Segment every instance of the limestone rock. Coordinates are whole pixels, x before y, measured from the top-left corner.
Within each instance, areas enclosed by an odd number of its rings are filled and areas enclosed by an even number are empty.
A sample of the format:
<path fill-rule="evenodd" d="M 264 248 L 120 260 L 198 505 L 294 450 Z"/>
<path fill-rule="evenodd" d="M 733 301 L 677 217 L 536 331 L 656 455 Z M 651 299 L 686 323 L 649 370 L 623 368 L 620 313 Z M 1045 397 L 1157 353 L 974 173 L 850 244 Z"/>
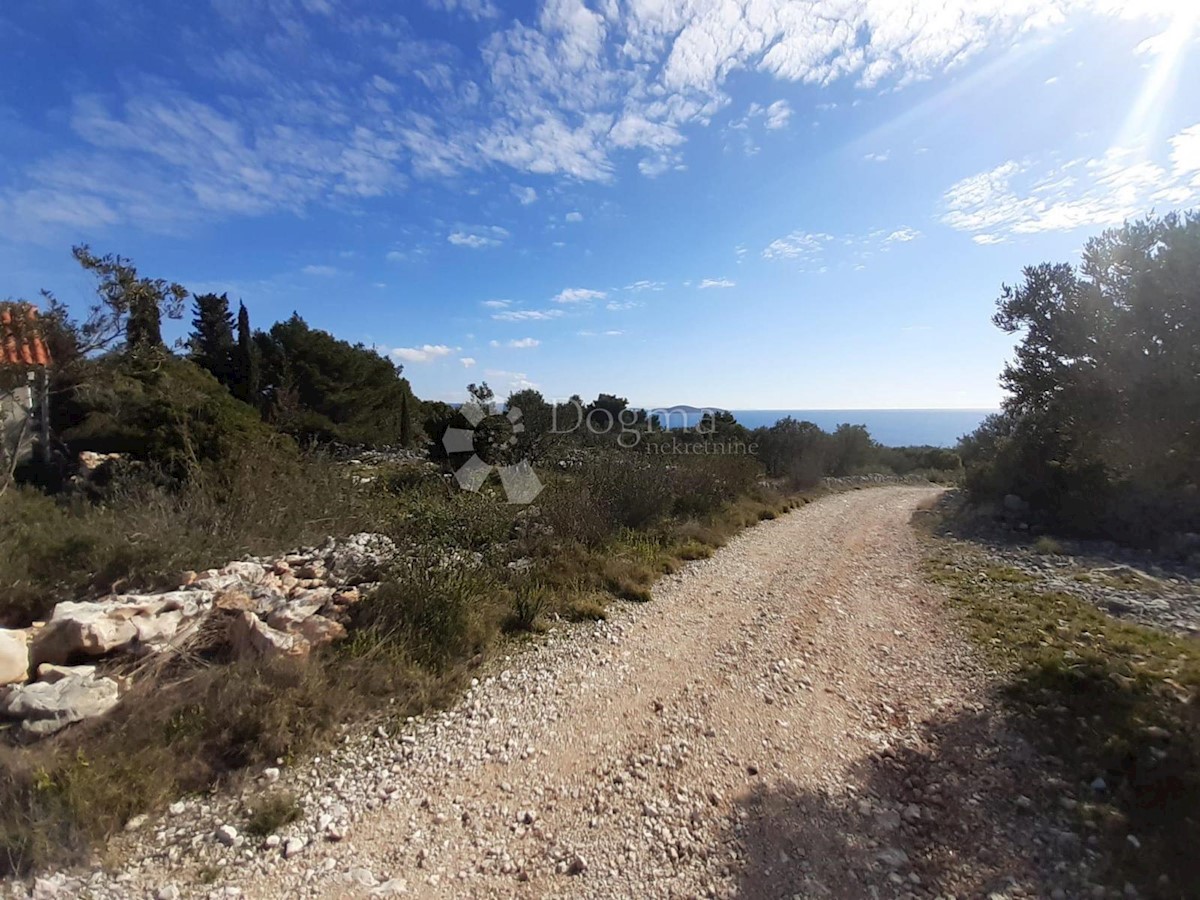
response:
<path fill-rule="evenodd" d="M 138 652 L 154 652 L 164 649 L 179 636 L 184 624 L 195 619 L 211 605 L 213 593 L 200 590 L 186 590 L 153 595 L 117 595 L 95 602 L 64 602 L 57 604 L 49 621 L 33 640 L 31 654 L 34 663 L 64 664 L 79 656 L 97 657 L 135 645 Z"/>
<path fill-rule="evenodd" d="M 71 674 L 52 682 L 38 682 L 12 688 L 0 702 L 0 714 L 21 720 L 21 734 L 28 738 L 37 738 L 52 734 L 74 722 L 103 715 L 119 703 L 118 683 L 108 678 L 97 678 L 92 675 L 77 675 Z"/>
<path fill-rule="evenodd" d="M 30 664 L 27 637 L 25 631 L 0 629 L 0 686 L 25 682 L 28 678 Z"/>
<path fill-rule="evenodd" d="M 231 620 L 229 630 L 229 639 L 237 659 L 244 659 L 293 657 L 300 658 L 307 657 L 311 648 L 306 638 L 299 634 L 293 634 L 272 628 L 252 613 L 244 611 L 239 613 Z"/>

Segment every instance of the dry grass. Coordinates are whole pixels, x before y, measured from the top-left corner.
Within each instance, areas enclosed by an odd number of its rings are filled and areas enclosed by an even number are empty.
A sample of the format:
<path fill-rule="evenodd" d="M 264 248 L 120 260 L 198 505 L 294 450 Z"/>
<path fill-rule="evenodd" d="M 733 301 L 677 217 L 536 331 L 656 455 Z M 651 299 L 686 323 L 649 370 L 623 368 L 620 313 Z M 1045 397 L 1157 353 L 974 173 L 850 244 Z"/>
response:
<path fill-rule="evenodd" d="M 246 490 L 258 505 L 279 504 L 266 512 L 224 510 L 218 496 L 153 494 L 139 505 L 68 509 L 22 491 L 9 511 L 36 525 L 17 536 L 0 536 L 0 546 L 21 558 L 0 558 L 0 585 L 26 584 L 37 606 L 59 593 L 97 587 L 96 571 L 116 571 L 106 560 L 123 559 L 121 578 L 142 583 L 159 571 L 224 561 L 250 551 L 269 551 L 352 530 L 382 530 L 407 547 L 419 542 L 426 550 L 397 569 L 356 606 L 348 640 L 304 666 L 229 664 L 218 640 L 199 637 L 191 655 L 138 682 L 113 714 L 31 747 L 0 747 L 0 873 L 20 873 L 82 859 L 135 815 L 160 809 L 179 796 L 235 780 L 244 769 L 302 758 L 327 744 L 340 726 L 385 708 L 396 717 L 423 712 L 449 702 L 505 634 L 541 629 L 555 619 L 600 620 L 614 598 L 645 603 L 657 578 L 692 559 L 705 558 L 741 529 L 781 513 L 798 502 L 722 463 L 707 472 L 700 462 L 693 468 L 674 467 L 666 493 L 629 515 L 612 515 L 612 502 L 644 485 L 646 472 L 636 469 L 631 484 L 620 483 L 619 468 L 554 479 L 534 509 L 507 506 L 494 496 L 448 492 L 440 479 L 382 479 L 382 489 L 364 496 L 336 469 L 318 468 L 306 491 L 288 479 L 276 484 L 276 498 L 242 476 L 227 482 L 226 490 Z M 65 523 L 68 537 L 82 548 L 56 576 L 31 547 Z M 292 813 L 290 804 L 272 796 L 248 811 L 253 827 L 272 828 Z M 530 571 L 518 575 L 506 566 L 514 557 L 530 560 Z M 132 566 L 122 554 L 127 546 L 149 548 Z M 148 537 L 134 542 L 124 530 L 136 522 Z M 614 493 L 594 503 L 593 491 L 606 484 Z"/>

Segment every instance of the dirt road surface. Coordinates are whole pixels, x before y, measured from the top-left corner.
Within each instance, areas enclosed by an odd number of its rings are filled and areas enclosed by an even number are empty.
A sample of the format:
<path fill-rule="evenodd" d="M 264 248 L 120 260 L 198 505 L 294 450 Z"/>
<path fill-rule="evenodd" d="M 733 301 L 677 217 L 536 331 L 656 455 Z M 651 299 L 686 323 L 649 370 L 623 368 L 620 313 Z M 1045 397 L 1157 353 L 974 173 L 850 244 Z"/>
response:
<path fill-rule="evenodd" d="M 1086 885 L 1086 868 L 1097 856 L 1071 828 L 1065 778 L 1018 736 L 996 702 L 997 679 L 978 666 L 945 598 L 921 579 L 921 542 L 909 521 L 915 509 L 938 496 L 937 488 L 896 486 L 834 494 L 743 533 L 715 555 L 660 581 L 649 604 L 616 604 L 606 622 L 555 629 L 490 666 L 453 710 L 395 726 L 356 726 L 325 756 L 260 774 L 241 796 L 180 798 L 162 818 L 140 824 L 109 849 L 116 869 L 40 878 L 33 897 L 154 898 L 528 897 L 665 898 L 1121 897 Z M 290 792 L 302 803 L 303 817 L 265 840 L 243 834 L 246 803 L 267 792 Z"/>
<path fill-rule="evenodd" d="M 599 897 L 833 897 L 1058 896 L 1078 838 L 1035 816 L 1022 792 L 1034 754 L 989 708 L 988 685 L 937 593 L 922 582 L 911 514 L 936 488 L 890 487 L 838 494 L 748 531 L 714 556 L 660 582 L 650 603 L 627 609 L 591 630 L 551 637 L 472 690 L 457 710 L 401 738 L 391 764 L 386 749 L 372 755 L 388 802 L 357 820 L 340 842 L 319 841 L 239 882 L 246 896 Z"/>

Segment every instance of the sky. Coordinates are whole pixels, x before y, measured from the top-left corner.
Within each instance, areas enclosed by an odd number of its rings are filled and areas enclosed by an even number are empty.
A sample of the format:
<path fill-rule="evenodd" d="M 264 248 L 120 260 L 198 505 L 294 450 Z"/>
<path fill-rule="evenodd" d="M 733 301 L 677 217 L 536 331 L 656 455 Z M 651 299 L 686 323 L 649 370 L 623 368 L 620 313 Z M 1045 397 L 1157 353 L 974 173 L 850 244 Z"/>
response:
<path fill-rule="evenodd" d="M 142 273 L 244 301 L 257 328 L 298 313 L 312 324 L 400 362 L 419 397 L 462 401 L 466 383 L 487 380 L 500 395 L 533 385 L 550 398 L 613 392 L 642 405 L 688 404 L 739 409 L 994 408 L 1003 397 L 997 378 L 1014 342 L 990 323 L 999 291 L 1031 263 L 1075 261 L 1087 237 L 1130 218 L 1200 206 L 1200 4 L 1172 0 L 457 0 L 200 0 L 184 4 L 124 0 L 10 0 L 0 7 L 0 297 L 35 299 L 46 288 L 80 311 L 91 301 L 91 283 L 70 258 L 73 244 L 131 257 Z M 168 337 L 185 335 L 187 322 L 172 322 Z"/>

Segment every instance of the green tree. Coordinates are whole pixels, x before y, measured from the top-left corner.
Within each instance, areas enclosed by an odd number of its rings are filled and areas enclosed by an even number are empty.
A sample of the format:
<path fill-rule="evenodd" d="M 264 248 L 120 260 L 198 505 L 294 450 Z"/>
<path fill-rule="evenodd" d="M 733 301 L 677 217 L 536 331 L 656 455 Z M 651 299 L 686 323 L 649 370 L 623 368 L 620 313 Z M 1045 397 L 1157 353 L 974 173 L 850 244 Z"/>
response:
<path fill-rule="evenodd" d="M 312 328 L 296 313 L 288 321 L 276 323 L 268 333 L 256 332 L 255 341 L 261 353 L 263 378 L 262 392 L 267 400 L 269 416 L 284 430 L 303 440 L 338 440 L 356 444 L 393 445 L 401 439 L 403 400 L 408 388 L 401 376 L 402 369 L 367 347 L 337 339 L 325 331 Z"/>
<path fill-rule="evenodd" d="M 1003 419 L 989 422 L 963 446 L 967 459 L 978 461 L 968 479 L 975 495 L 1018 494 L 1072 530 L 1145 542 L 1171 531 L 1200 531 L 1200 279 L 1200 215 L 1170 215 L 1109 230 L 1085 244 L 1081 266 L 1043 264 L 1025 269 L 1021 285 L 1003 287 L 994 323 L 1007 333 L 1021 335 L 1013 361 L 1003 370 L 1002 383 L 1009 392 Z"/>
<path fill-rule="evenodd" d="M 97 279 L 96 292 L 99 301 L 92 306 L 84 322 L 74 327 L 76 344 L 82 354 L 102 350 L 123 340 L 127 349 L 135 352 L 165 350 L 161 335 L 161 320 L 163 315 L 175 319 L 181 318 L 188 293 L 180 284 L 141 277 L 129 259 L 116 255 L 97 256 L 85 245 L 77 245 L 72 252 L 77 262 Z M 44 292 L 46 299 L 60 311 L 52 294 Z"/>
<path fill-rule="evenodd" d="M 192 360 L 208 371 L 222 384 L 231 389 L 236 380 L 235 363 L 234 320 L 229 308 L 228 295 L 210 294 L 194 296 L 194 308 L 193 329 L 188 342 Z"/>
<path fill-rule="evenodd" d="M 232 386 L 235 396 L 247 403 L 257 406 L 260 404 L 260 377 L 259 354 L 252 334 L 248 311 L 244 303 L 240 302 L 237 320 L 236 347 L 234 352 Z"/>

